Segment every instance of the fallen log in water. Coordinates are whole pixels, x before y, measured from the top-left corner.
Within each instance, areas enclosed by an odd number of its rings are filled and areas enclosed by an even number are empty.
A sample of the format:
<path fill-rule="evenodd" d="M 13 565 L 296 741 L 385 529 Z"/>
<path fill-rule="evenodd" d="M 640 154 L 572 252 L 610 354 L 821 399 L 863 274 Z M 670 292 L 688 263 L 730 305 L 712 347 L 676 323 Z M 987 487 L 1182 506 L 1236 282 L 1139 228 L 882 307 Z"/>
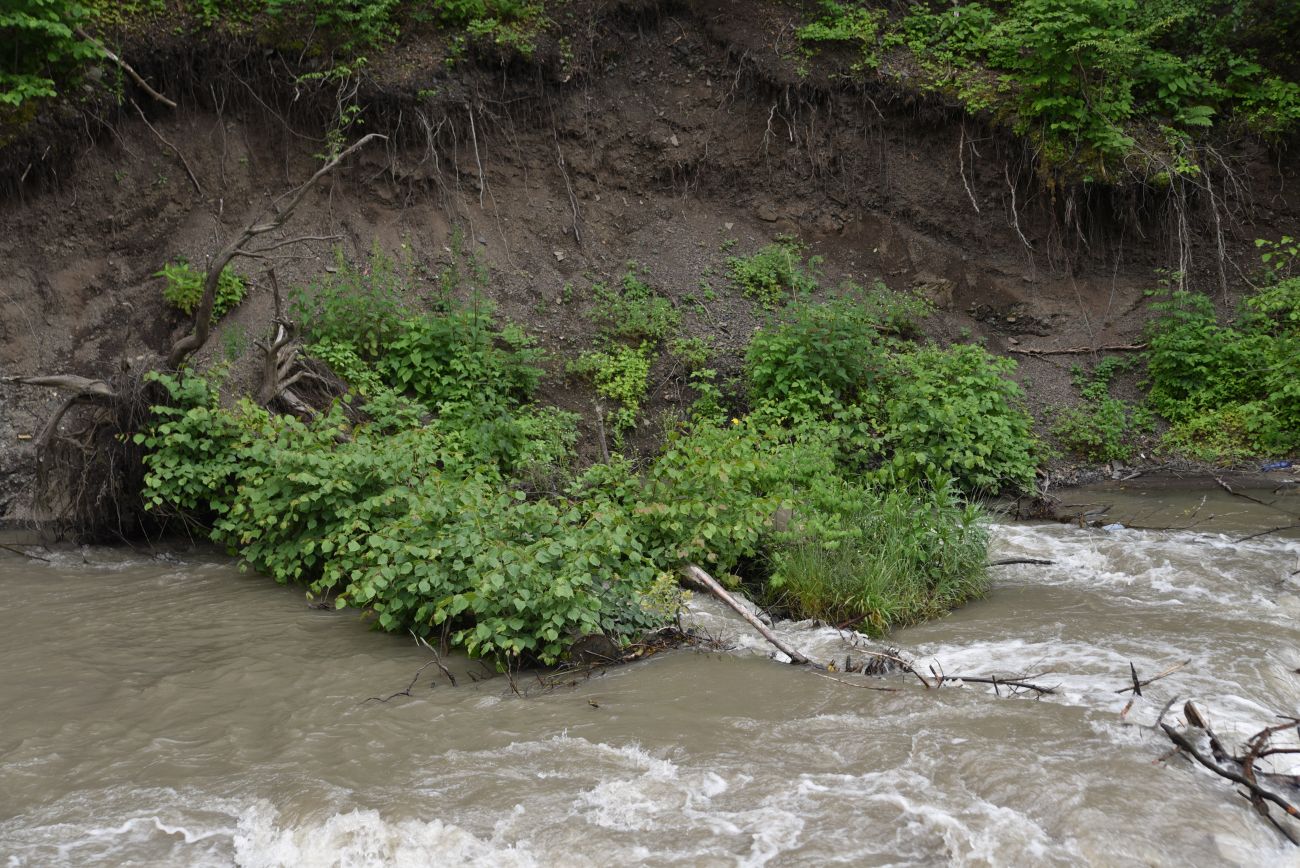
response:
<path fill-rule="evenodd" d="M 778 650 L 787 656 L 793 665 L 816 665 L 811 660 L 776 636 L 765 624 L 710 575 L 696 565 L 688 564 L 683 570 L 685 577 L 689 583 L 710 593 L 738 614 Z"/>

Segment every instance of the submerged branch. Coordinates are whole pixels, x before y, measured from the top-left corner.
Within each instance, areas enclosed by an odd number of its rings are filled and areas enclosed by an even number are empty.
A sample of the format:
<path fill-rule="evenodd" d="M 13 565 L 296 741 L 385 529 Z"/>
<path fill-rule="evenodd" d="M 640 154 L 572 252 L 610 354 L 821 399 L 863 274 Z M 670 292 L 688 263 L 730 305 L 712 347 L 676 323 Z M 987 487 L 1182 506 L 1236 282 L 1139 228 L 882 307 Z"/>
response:
<path fill-rule="evenodd" d="M 1300 846 L 1300 840 L 1289 830 L 1277 823 L 1268 813 L 1266 802 L 1277 806 L 1291 817 L 1300 819 L 1300 809 L 1282 797 L 1253 781 L 1253 766 L 1250 775 L 1226 767 L 1200 752 L 1191 739 L 1170 725 L 1162 722 L 1160 726 L 1170 740 L 1198 763 L 1221 777 L 1245 787 L 1249 793 L 1249 799 L 1266 818 L 1294 845 Z M 1242 762 L 1243 770 L 1247 766 Z"/>

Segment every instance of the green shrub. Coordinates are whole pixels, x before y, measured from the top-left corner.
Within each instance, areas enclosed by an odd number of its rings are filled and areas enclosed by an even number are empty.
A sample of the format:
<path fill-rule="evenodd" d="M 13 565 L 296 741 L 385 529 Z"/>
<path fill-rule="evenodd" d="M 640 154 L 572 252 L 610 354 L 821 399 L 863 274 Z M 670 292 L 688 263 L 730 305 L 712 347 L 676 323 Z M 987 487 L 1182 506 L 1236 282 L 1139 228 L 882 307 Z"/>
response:
<path fill-rule="evenodd" d="M 58 84 L 66 77 L 74 75 L 82 63 L 101 55 L 95 47 L 78 36 L 74 30 L 87 22 L 88 12 L 84 5 L 74 0 L 8 0 L 0 11 L 0 44 L 5 48 L 0 53 L 0 121 L 15 110 L 40 100 L 56 96 Z"/>
<path fill-rule="evenodd" d="M 861 59 L 855 66 L 874 66 L 880 61 L 877 52 L 881 26 L 887 15 L 886 10 L 846 4 L 833 0 L 820 0 L 821 17 L 798 29 L 796 36 L 805 43 L 830 42 L 843 42 L 856 45 L 861 53 Z"/>
<path fill-rule="evenodd" d="M 1238 460 L 1269 454 L 1270 450 L 1264 438 L 1277 430 L 1278 422 L 1268 408 L 1258 403 L 1247 403 L 1206 410 L 1179 422 L 1174 423 L 1161 439 L 1161 445 L 1171 452 L 1199 461 L 1213 463 Z"/>
<path fill-rule="evenodd" d="M 202 298 L 205 275 L 193 269 L 187 262 L 181 261 L 166 265 L 152 276 L 165 278 L 165 283 L 162 293 L 164 299 L 169 305 L 187 315 L 192 315 L 197 308 Z M 214 319 L 218 319 L 243 300 L 247 291 L 243 278 L 227 266 L 219 275 L 212 313 Z"/>
<path fill-rule="evenodd" d="M 851 282 L 842 287 L 842 293 L 848 297 L 861 298 L 869 319 L 877 330 L 883 333 L 903 338 L 915 338 L 921 335 L 920 321 L 934 313 L 935 308 L 932 302 L 916 294 L 892 290 L 880 280 L 876 280 L 870 291 L 865 291 Z"/>
<path fill-rule="evenodd" d="M 520 328 L 509 325 L 499 329 L 494 325 L 491 305 L 480 299 L 466 306 L 451 306 L 448 310 L 401 321 L 398 333 L 388 341 L 374 365 L 387 384 L 410 392 L 433 409 L 456 405 L 485 413 L 529 399 L 540 381 L 542 355 Z"/>
<path fill-rule="evenodd" d="M 1300 278 L 1285 278 L 1245 299 L 1233 324 L 1220 325 L 1208 297 L 1180 290 L 1151 306 L 1157 314 L 1150 327 L 1146 355 L 1150 406 L 1174 426 L 1164 440 L 1165 447 L 1205 460 L 1215 460 L 1216 449 L 1222 458 L 1288 454 L 1300 448 L 1300 311 Z"/>
<path fill-rule="evenodd" d="M 728 262 L 730 278 L 747 296 L 772 309 L 791 295 L 798 296 L 814 292 L 817 287 L 817 269 L 821 262 L 821 257 L 813 257 L 805 262 L 805 247 L 794 239 L 784 238 L 747 257 L 729 257 Z"/>
<path fill-rule="evenodd" d="M 657 294 L 642 278 L 636 263 L 628 263 L 628 270 L 621 281 L 621 289 L 613 289 L 597 282 L 593 288 L 596 302 L 589 316 L 599 330 L 597 349 L 585 352 L 567 367 L 569 373 L 585 376 L 591 380 L 599 396 L 617 402 L 618 407 L 608 414 L 616 444 L 621 444 L 624 432 L 638 426 L 641 402 L 647 390 L 650 367 L 661 344 L 677 332 L 680 324 L 680 314 L 668 299 Z"/>
<path fill-rule="evenodd" d="M 400 0 L 298 0 L 261 0 L 270 15 L 290 18 L 319 29 L 324 36 L 350 51 L 362 51 L 392 41 L 399 34 L 398 12 L 403 4 Z"/>
<path fill-rule="evenodd" d="M 1032 420 L 1022 407 L 1022 390 L 1010 377 L 1016 366 L 1012 360 L 990 356 L 982 347 L 956 344 L 946 349 L 929 345 L 891 358 L 890 386 L 868 411 L 879 435 L 864 446 L 878 452 L 883 462 L 876 474 L 890 484 L 913 482 L 935 476 L 951 476 L 964 491 L 993 493 L 1007 489 L 1032 490 L 1036 477 L 1037 445 L 1032 432 Z"/>
<path fill-rule="evenodd" d="M 650 286 L 641 279 L 635 263 L 631 263 L 621 282 L 621 288 L 611 288 L 599 282 L 592 287 L 596 302 L 591 317 L 605 339 L 639 345 L 664 341 L 676 332 L 680 324 L 681 315 L 673 306 L 670 300 L 654 292 Z"/>
<path fill-rule="evenodd" d="M 864 301 L 845 296 L 820 303 L 796 302 L 754 336 L 746 355 L 746 373 L 751 401 L 760 415 L 798 425 L 816 420 L 834 433 L 845 462 L 887 484 L 918 484 L 951 476 L 967 492 L 995 492 L 1008 488 L 1031 489 L 1034 482 L 1038 451 L 1031 420 L 1021 405 L 1021 388 L 1009 377 L 1016 367 L 1011 360 L 993 358 L 977 346 L 915 348 L 885 334 L 898 323 L 896 299 L 875 292 Z"/>
<path fill-rule="evenodd" d="M 960 505 L 952 493 L 943 450 L 962 446 L 950 433 L 925 463 L 885 475 L 890 453 L 871 444 L 888 439 L 895 450 L 909 443 L 896 418 L 872 412 L 907 394 L 897 366 L 936 356 L 912 367 L 930 373 L 939 407 L 953 401 L 941 388 L 962 389 L 960 412 L 998 426 L 997 373 L 988 362 L 961 365 L 934 348 L 910 352 L 885 335 L 883 308 L 847 299 L 795 306 L 756 340 L 749 385 L 762 404 L 754 414 L 715 425 L 720 408 L 711 370 L 695 370 L 705 409 L 671 434 L 660 455 L 639 472 L 619 456 L 568 482 L 576 435 L 575 415 L 527 404 L 538 374 L 529 341 L 515 329 L 497 329 L 486 306 L 448 303 L 438 312 L 400 319 L 378 340 L 373 363 L 337 335 L 356 313 L 355 300 L 342 292 L 314 310 L 321 337 L 312 349 L 364 386 L 364 415 L 335 407 L 310 422 L 273 416 L 246 400 L 222 409 L 215 385 L 197 377 L 158 377 L 169 397 L 135 439 L 147 448 L 145 494 L 149 507 L 208 525 L 210 535 L 263 573 L 363 610 L 379 629 L 445 637 L 454 645 L 502 663 L 560 661 L 575 638 L 598 632 L 624 642 L 673 618 L 681 599 L 664 577 L 695 562 L 725 578 L 734 573 L 793 613 L 863 620 L 875 631 L 941 611 L 983 591 L 983 537 L 976 510 Z M 645 391 L 655 330 L 609 326 L 604 349 L 584 355 L 577 364 L 635 425 L 637 405 Z M 687 364 L 706 363 L 700 344 L 680 341 L 675 347 Z M 615 316 L 608 324 L 663 321 L 652 317 Z M 975 470 L 986 470 L 1004 456 L 994 455 Z"/>
<path fill-rule="evenodd" d="M 937 92 L 1014 129 L 1033 143 L 1045 175 L 1063 174 L 1075 179 L 1169 181 L 1170 175 L 1200 173 L 1198 135 L 1217 121 L 1241 126 L 1274 141 L 1300 128 L 1300 85 L 1295 80 L 1294 54 L 1289 48 L 1300 36 L 1300 14 L 1273 3 L 1247 2 L 1224 4 L 1208 0 L 1010 0 L 998 3 L 936 1 L 896 4 L 890 17 L 880 5 L 821 0 L 810 23 L 796 31 L 807 52 L 826 41 L 859 47 L 852 70 L 882 73 L 918 90 Z"/>
<path fill-rule="evenodd" d="M 682 365 L 688 373 L 694 373 L 703 369 L 707 365 L 712 354 L 712 350 L 708 342 L 702 338 L 695 337 L 691 338 L 676 338 L 669 345 L 669 354 Z"/>
<path fill-rule="evenodd" d="M 848 298 L 838 298 L 823 303 L 793 302 L 786 310 L 783 317 L 762 329 L 754 336 L 746 352 L 745 367 L 751 399 L 756 404 L 790 405 L 793 413 L 823 412 L 835 405 L 855 402 L 862 391 L 871 387 L 885 366 L 886 353 L 878 334 L 879 321 L 873 310 Z"/>
<path fill-rule="evenodd" d="M 327 364 L 333 372 L 344 380 L 360 395 L 373 395 L 385 387 L 382 378 L 372 365 L 362 358 L 352 343 L 340 341 L 334 338 L 324 337 L 315 342 L 307 344 L 302 348 L 304 353 Z"/>
<path fill-rule="evenodd" d="M 622 515 L 581 511 L 563 500 L 532 501 L 510 483 L 510 460 L 496 441 L 435 421 L 394 430 L 378 423 L 355 426 L 343 440 L 344 417 L 336 410 L 308 424 L 291 417 L 272 417 L 246 401 L 228 411 L 217 405 L 215 388 L 201 379 L 160 377 L 173 400 L 155 408 L 155 423 L 135 438 L 147 448 L 146 498 L 153 509 L 189 511 L 212 517 L 212 537 L 238 551 L 248 564 L 282 582 L 303 582 L 316 594 L 336 594 L 336 605 L 354 604 L 370 612 L 379 628 L 431 636 L 446 623 L 453 642 L 474 654 L 557 662 L 575 637 L 600 630 L 619 638 L 659 624 L 665 618 L 641 606 L 641 590 L 649 591 L 657 577 Z M 572 416 L 551 411 L 514 416 L 515 431 L 525 441 L 516 452 L 541 462 L 555 458 L 572 446 Z"/>

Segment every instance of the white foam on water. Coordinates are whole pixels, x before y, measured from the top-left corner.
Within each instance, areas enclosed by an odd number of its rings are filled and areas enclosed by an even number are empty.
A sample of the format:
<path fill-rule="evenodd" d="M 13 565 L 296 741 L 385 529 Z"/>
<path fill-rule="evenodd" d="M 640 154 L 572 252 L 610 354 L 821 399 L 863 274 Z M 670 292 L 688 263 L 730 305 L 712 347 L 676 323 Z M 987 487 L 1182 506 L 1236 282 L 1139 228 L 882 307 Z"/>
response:
<path fill-rule="evenodd" d="M 836 842 L 847 849 L 839 857 L 848 862 L 886 858 L 893 864 L 1007 865 L 1077 864 L 1081 855 L 1072 841 L 1056 841 L 1037 822 L 1020 811 L 985 800 L 964 788 L 959 791 L 944 790 L 926 775 L 907 769 L 891 769 L 859 775 L 802 775 L 798 781 L 798 790 L 818 813 L 836 804 L 850 807 L 858 821 L 869 824 L 878 834 Z"/>
<path fill-rule="evenodd" d="M 575 795 L 567 800 L 559 797 L 562 786 L 539 798 L 519 789 L 516 796 L 528 804 L 527 812 L 517 808 L 495 826 L 498 836 L 537 840 L 539 829 L 548 829 L 540 858 L 548 864 L 571 864 L 570 854 L 584 848 L 603 855 L 595 863 L 632 860 L 647 835 L 658 842 L 651 862 L 714 860 L 742 866 L 761 866 L 799 845 L 804 822 L 797 811 L 774 800 L 751 776 L 732 765 L 705 768 L 684 767 L 672 759 L 653 755 L 638 743 L 614 745 L 561 733 L 547 739 L 513 743 L 500 750 L 478 752 L 452 751 L 444 755 L 451 774 L 466 774 L 477 765 L 507 757 L 519 776 L 530 777 L 531 766 L 539 767 L 537 777 L 572 779 Z"/>
<path fill-rule="evenodd" d="M 1278 589 L 1285 584 L 1300 555 L 1300 540 L 1263 537 L 1243 542 L 1222 534 L 1125 530 L 1108 532 L 1060 525 L 1000 524 L 993 529 L 991 558 L 1031 557 L 1054 560 L 1051 566 L 1014 566 L 998 568 L 997 578 L 1001 583 L 1072 586 L 1094 591 L 1120 592 L 1127 603 L 1139 606 L 1194 605 L 1198 604 L 1251 606 L 1253 616 L 1278 617 Z"/>
<path fill-rule="evenodd" d="M 366 868 L 382 866 L 397 868 L 422 868 L 433 865 L 499 866 L 503 868 L 529 868 L 540 863 L 525 847 L 480 838 L 453 824 L 439 820 L 385 819 L 377 810 L 361 809 L 330 815 L 322 820 L 296 824 L 283 823 L 274 808 L 262 803 L 242 813 L 233 842 L 235 862 L 243 868 Z"/>

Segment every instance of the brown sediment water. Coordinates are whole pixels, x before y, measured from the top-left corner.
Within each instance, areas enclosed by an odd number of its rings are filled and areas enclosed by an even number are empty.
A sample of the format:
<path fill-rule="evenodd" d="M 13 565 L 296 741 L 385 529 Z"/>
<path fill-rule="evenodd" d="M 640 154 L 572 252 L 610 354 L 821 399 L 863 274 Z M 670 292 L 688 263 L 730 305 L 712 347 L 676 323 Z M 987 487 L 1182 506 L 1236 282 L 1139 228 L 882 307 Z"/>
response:
<path fill-rule="evenodd" d="M 0 553 L 0 859 L 3 865 L 769 865 L 1284 864 L 1297 855 L 1224 781 L 1180 759 L 1157 763 L 1170 744 L 1150 727 L 1169 698 L 1196 698 L 1226 739 L 1240 738 L 1300 708 L 1300 538 L 1277 533 L 1238 543 L 1238 537 L 1279 524 L 1264 508 L 1232 498 L 1233 518 L 1173 532 L 1006 523 L 995 524 L 993 556 L 1051 558 L 1055 565 L 997 567 L 992 595 L 943 619 L 896 633 L 891 644 L 949 674 L 1030 673 L 1059 692 L 1039 699 L 975 685 L 930 691 L 902 674 L 873 682 L 894 692 L 855 689 L 770 660 L 766 645 L 720 608 L 696 599 L 695 622 L 732 640 L 729 652 L 669 652 L 564 687 L 517 697 L 506 681 L 461 658 L 451 662 L 459 687 L 429 666 L 408 695 L 383 703 L 365 700 L 402 691 L 428 656 L 408 639 L 370 632 L 353 613 L 309 610 L 301 592 L 240 571 L 225 558 L 187 553 L 156 557 L 114 548 L 53 552 L 49 564 Z M 781 623 L 781 636 L 818 660 L 859 653 L 836 631 L 806 623 Z M 1118 522 L 1154 506 L 1176 516 L 1197 507 L 1201 491 L 1119 496 Z M 1146 677 L 1184 659 L 1192 662 L 1152 685 L 1122 719 L 1130 661 Z"/>

